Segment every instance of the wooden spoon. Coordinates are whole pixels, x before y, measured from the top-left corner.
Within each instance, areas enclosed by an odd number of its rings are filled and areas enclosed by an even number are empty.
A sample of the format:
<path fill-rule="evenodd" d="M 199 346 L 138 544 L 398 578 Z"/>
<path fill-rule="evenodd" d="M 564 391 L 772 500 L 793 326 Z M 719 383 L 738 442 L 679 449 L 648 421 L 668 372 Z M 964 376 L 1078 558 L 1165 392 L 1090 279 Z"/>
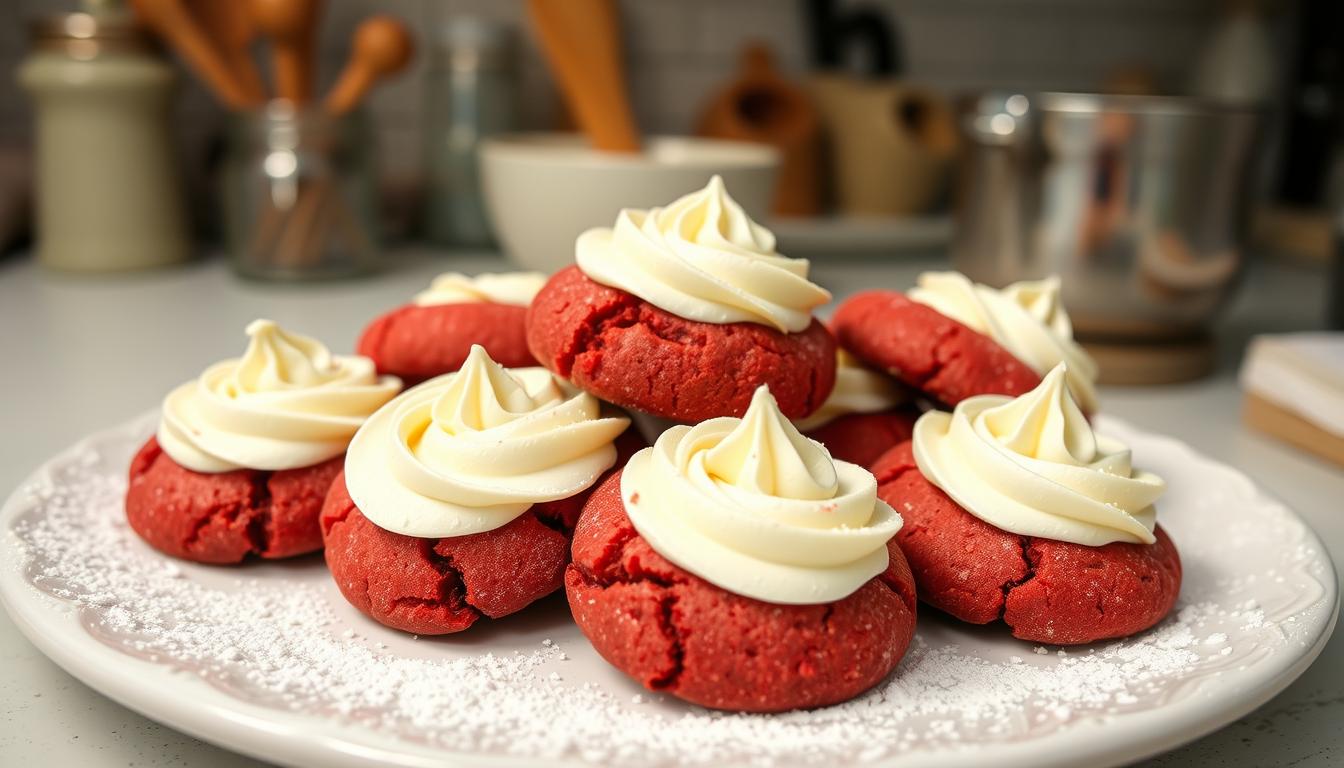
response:
<path fill-rule="evenodd" d="M 400 71 L 409 63 L 414 49 L 413 41 L 405 25 L 397 19 L 389 16 L 373 16 L 361 22 L 355 30 L 349 60 L 325 100 L 325 109 L 332 114 L 344 114 L 357 106 L 369 89 L 378 79 L 387 77 Z"/>
<path fill-rule="evenodd" d="M 209 36 L 250 99 L 260 103 L 266 99 L 266 91 L 260 73 L 249 51 L 256 30 L 249 16 L 237 0 L 186 0 L 191 13 L 195 17 L 203 32 Z"/>
<path fill-rule="evenodd" d="M 627 96 L 617 13 L 613 0 L 528 0 L 529 13 L 541 43 L 542 49 L 573 113 L 594 146 L 600 150 L 618 152 L 637 152 L 640 148 L 639 134 Z"/>
<path fill-rule="evenodd" d="M 306 103 L 312 96 L 313 48 L 317 21 L 322 5 L 321 0 L 247 0 L 248 14 L 258 30 L 270 38 L 273 54 L 273 77 L 277 96 L 297 104 Z"/>
<path fill-rule="evenodd" d="M 159 35 L 168 41 L 184 60 L 211 89 L 222 103 L 233 109 L 248 109 L 258 106 L 261 100 L 252 96 L 238 78 L 223 55 L 189 12 L 181 0 L 132 0 L 132 5 L 138 17 Z"/>

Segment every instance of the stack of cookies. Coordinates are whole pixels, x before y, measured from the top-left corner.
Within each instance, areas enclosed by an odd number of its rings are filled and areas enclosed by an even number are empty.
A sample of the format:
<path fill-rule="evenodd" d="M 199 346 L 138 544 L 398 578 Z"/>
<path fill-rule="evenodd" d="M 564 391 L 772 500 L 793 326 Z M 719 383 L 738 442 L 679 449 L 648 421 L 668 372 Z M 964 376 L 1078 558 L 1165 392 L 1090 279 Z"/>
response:
<path fill-rule="evenodd" d="M 372 321 L 352 357 L 333 355 L 317 340 L 257 320 L 243 357 L 218 364 L 166 397 L 161 426 L 133 462 L 126 508 L 132 527 L 165 554 L 214 564 L 322 550 L 337 586 L 350 603 L 379 623 L 416 634 L 447 634 L 523 610 L 543 596 L 564 588 L 576 624 L 606 660 L 647 687 L 708 707 L 763 712 L 822 706 L 851 699 L 893 673 L 915 634 L 917 599 L 966 623 L 1001 623 L 1017 639 L 1054 644 L 1087 643 L 1144 631 L 1171 611 L 1182 579 L 1177 549 L 1155 520 L 1163 480 L 1134 467 L 1127 446 L 1094 431 L 1097 366 L 1075 342 L 1055 279 L 991 289 L 953 273 L 926 273 L 909 291 L 869 290 L 839 304 L 829 328 L 813 315 L 832 295 L 809 280 L 809 264 L 776 253 L 773 234 L 750 219 L 718 180 L 662 208 L 621 211 L 613 227 L 589 230 L 576 242 L 576 264 L 555 274 L 444 275 L 411 303 Z M 642 437 L 631 422 L 666 426 Z"/>

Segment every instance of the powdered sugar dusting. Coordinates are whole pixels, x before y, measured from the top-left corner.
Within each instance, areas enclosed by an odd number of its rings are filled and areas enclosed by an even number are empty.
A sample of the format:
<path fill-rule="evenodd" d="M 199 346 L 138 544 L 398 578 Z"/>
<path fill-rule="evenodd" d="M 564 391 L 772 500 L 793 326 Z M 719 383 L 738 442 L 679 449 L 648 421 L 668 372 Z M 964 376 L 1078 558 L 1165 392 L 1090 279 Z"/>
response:
<path fill-rule="evenodd" d="M 344 604 L 317 558 L 234 569 L 208 568 L 169 560 L 145 548 L 127 527 L 121 509 L 124 468 L 145 427 L 139 425 L 68 455 L 45 479 L 19 491 L 25 510 L 10 527 L 10 541 L 24 556 L 7 559 L 37 588 L 73 604 L 86 631 L 114 648 L 195 674 L 238 699 L 328 720 L 334 719 L 420 747 L 608 764 L 823 764 L 869 762 L 904 753 L 1040 738 L 1081 719 L 1146 710 L 1189 696 L 1217 672 L 1246 668 L 1285 644 L 1303 642 L 1323 593 L 1311 602 L 1310 582 L 1325 579 L 1311 544 L 1291 545 L 1282 565 L 1271 572 L 1237 573 L 1239 551 L 1267 541 L 1305 542 L 1295 517 L 1247 513 L 1233 519 L 1226 499 L 1217 507 L 1226 537 L 1181 536 L 1182 519 L 1166 518 L 1187 562 L 1187 588 L 1179 611 L 1156 629 L 1132 640 L 1066 649 L 1013 642 L 1000 627 L 967 628 L 924 612 L 916 640 L 896 674 L 869 693 L 846 704 L 815 711 L 758 716 L 710 712 L 640 689 L 600 663 L 556 600 L 540 607 L 533 618 L 448 638 L 411 638 L 365 621 Z"/>

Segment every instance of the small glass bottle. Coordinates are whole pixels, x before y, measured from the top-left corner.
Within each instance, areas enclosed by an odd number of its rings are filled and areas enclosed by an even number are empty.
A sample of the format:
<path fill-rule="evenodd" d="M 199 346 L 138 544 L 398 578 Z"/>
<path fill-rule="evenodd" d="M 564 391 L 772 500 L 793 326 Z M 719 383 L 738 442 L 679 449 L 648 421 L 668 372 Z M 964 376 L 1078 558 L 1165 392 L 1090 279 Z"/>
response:
<path fill-rule="evenodd" d="M 41 264 L 64 271 L 103 272 L 148 268 L 186 261 L 191 249 L 183 197 L 175 159 L 171 111 L 177 80 L 172 66 L 126 12 L 64 14 L 41 20 L 32 29 L 32 50 L 19 68 L 18 81 L 34 100 L 37 255 Z"/>
<path fill-rule="evenodd" d="M 443 25 L 432 52 L 427 80 L 427 111 L 425 131 L 427 176 L 424 230 L 429 240 L 442 245 L 487 246 L 493 242 L 481 194 L 477 150 L 481 138 L 515 129 L 517 122 L 518 78 L 516 64 L 516 41 L 513 29 L 505 24 L 473 18 L 452 18 Z"/>
<path fill-rule="evenodd" d="M 376 198 L 375 141 L 364 112 L 357 111 L 335 117 L 318 108 L 296 109 L 291 103 L 277 99 L 256 112 L 230 114 L 221 183 L 227 249 L 238 274 L 259 279 L 315 279 L 354 276 L 376 268 L 379 258 Z"/>

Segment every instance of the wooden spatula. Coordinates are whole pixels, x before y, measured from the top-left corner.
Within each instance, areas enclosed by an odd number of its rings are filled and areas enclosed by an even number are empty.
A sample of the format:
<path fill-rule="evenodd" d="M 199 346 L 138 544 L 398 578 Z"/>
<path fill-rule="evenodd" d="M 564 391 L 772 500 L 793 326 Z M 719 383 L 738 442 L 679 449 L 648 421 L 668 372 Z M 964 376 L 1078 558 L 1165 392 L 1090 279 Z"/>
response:
<path fill-rule="evenodd" d="M 637 152 L 640 148 L 639 134 L 627 96 L 618 18 L 614 0 L 528 0 L 529 13 L 543 51 L 569 105 L 583 130 L 597 149 L 615 152 Z"/>
<path fill-rule="evenodd" d="M 252 93 L 243 85 L 223 54 L 190 13 L 182 0 L 132 0 L 132 6 L 138 17 L 172 46 L 187 64 L 207 85 L 222 103 L 233 109 L 247 109 L 259 106 L 261 99 Z"/>
<path fill-rule="evenodd" d="M 242 88 L 246 91 L 248 98 L 259 103 L 266 98 L 266 89 L 258 69 L 250 54 L 249 47 L 255 36 L 255 28 L 245 8 L 236 0 L 187 0 L 187 6 L 205 34 L 210 37 Z"/>

